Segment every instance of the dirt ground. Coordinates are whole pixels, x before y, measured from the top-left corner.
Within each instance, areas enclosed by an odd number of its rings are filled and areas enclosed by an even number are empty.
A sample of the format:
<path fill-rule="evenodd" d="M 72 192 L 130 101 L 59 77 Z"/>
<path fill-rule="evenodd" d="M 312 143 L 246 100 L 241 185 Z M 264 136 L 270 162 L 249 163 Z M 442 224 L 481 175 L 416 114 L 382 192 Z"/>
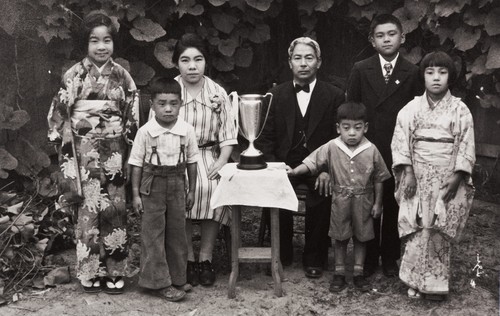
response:
<path fill-rule="evenodd" d="M 285 295 L 281 297 L 274 297 L 271 277 L 266 275 L 264 264 L 241 264 L 236 299 L 227 299 L 227 285 L 230 271 L 227 248 L 219 239 L 213 259 L 218 271 L 216 284 L 210 287 L 197 286 L 181 303 L 170 303 L 149 295 L 137 287 L 137 274 L 127 279 L 127 290 L 123 295 L 93 294 L 84 294 L 73 275 L 72 282 L 43 290 L 30 289 L 23 292 L 17 302 L 0 307 L 0 314 L 4 316 L 35 315 L 39 316 L 70 315 L 179 315 L 187 316 L 204 315 L 367 315 L 427 315 L 431 316 L 452 315 L 499 315 L 498 285 L 500 266 L 500 205 L 475 200 L 464 236 L 459 244 L 455 245 L 452 260 L 451 292 L 445 302 L 436 302 L 409 299 L 406 295 L 406 287 L 396 278 L 386 278 L 379 270 L 371 279 L 373 290 L 362 295 L 351 287 L 338 294 L 329 293 L 328 289 L 333 267 L 333 253 L 331 248 L 329 260 L 330 268 L 321 279 L 308 279 L 304 276 L 300 262 L 300 255 L 303 244 L 303 235 L 295 235 L 296 254 L 294 264 L 284 270 L 286 280 L 283 284 Z M 243 218 L 243 244 L 256 244 L 260 211 L 248 211 Z M 56 256 L 55 261 L 62 265 L 74 266 L 74 251 L 68 250 Z M 477 253 L 481 261 L 484 273 L 477 277 L 473 268 L 477 262 Z M 137 246 L 135 244 L 131 269 L 137 262 Z M 470 284 L 472 279 L 475 283 L 475 287 Z"/>

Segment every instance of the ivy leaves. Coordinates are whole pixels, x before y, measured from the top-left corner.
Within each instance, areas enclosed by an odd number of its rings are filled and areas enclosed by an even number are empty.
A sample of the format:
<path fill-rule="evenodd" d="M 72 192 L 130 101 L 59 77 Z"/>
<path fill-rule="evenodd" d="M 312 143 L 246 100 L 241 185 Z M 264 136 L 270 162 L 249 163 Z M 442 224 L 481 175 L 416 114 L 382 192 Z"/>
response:
<path fill-rule="evenodd" d="M 133 25 L 135 27 L 130 30 L 130 33 L 135 40 L 142 41 L 151 42 L 157 39 L 166 35 L 166 31 L 158 24 L 149 19 L 145 18 L 139 18 L 134 20 Z"/>

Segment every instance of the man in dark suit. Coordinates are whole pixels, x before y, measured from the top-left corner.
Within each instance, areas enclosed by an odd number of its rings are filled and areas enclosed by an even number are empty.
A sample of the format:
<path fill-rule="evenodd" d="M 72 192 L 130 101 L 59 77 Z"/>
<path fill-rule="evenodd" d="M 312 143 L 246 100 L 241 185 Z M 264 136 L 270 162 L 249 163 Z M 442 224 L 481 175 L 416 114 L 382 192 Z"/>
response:
<path fill-rule="evenodd" d="M 348 79 L 346 95 L 349 101 L 361 102 L 367 107 L 370 119 L 370 127 L 366 137 L 373 142 L 381 153 L 387 166 L 392 166 L 392 159 L 390 146 L 396 122 L 397 115 L 401 108 L 416 96 L 421 94 L 423 87 L 419 79 L 418 67 L 403 58 L 399 53 L 400 46 L 405 40 L 401 23 L 396 17 L 388 14 L 382 14 L 374 18 L 371 24 L 369 39 L 378 54 L 355 64 Z M 397 261 L 400 257 L 400 242 L 397 228 L 398 212 L 399 208 L 394 198 L 394 179 L 390 179 L 384 182 L 383 219 L 374 221 L 376 238 L 367 244 L 367 253 L 364 270 L 365 275 L 368 276 L 374 273 L 379 264 L 379 255 L 382 259 L 383 272 L 387 276 L 394 276 L 398 274 Z"/>
<path fill-rule="evenodd" d="M 296 167 L 313 151 L 336 136 L 335 113 L 337 108 L 344 100 L 344 95 L 341 90 L 328 83 L 317 80 L 316 75 L 321 65 L 321 51 L 317 42 L 307 37 L 302 37 L 293 40 L 288 50 L 289 58 L 289 65 L 293 73 L 293 81 L 283 83 L 269 90 L 274 96 L 270 107 L 268 117 L 261 135 L 257 141 L 257 147 L 262 150 L 267 161 L 282 161 L 292 168 Z M 294 187 L 302 183 L 306 184 L 310 190 L 306 200 L 305 231 L 305 244 L 303 256 L 303 264 L 306 276 L 312 278 L 320 277 L 327 260 L 330 241 L 328 234 L 331 202 L 330 193 L 330 181 L 328 173 L 324 172 L 317 176 L 290 177 L 290 181 Z M 281 257 L 284 266 L 291 264 L 293 259 L 293 219 L 291 211 L 281 210 L 280 215 L 280 235 Z"/>

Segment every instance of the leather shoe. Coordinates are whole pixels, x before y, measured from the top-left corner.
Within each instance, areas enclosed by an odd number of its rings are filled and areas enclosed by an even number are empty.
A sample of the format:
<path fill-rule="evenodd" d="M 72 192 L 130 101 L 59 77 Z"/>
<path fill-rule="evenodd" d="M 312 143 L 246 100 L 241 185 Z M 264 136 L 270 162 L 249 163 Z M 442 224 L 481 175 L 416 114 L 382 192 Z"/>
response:
<path fill-rule="evenodd" d="M 342 291 L 347 285 L 345 278 L 345 276 L 341 275 L 334 275 L 331 283 L 330 284 L 329 291 L 333 293 L 337 293 Z"/>
<path fill-rule="evenodd" d="M 321 277 L 323 272 L 321 267 L 305 267 L 305 276 L 309 278 L 317 278 Z"/>
<path fill-rule="evenodd" d="M 393 277 L 398 275 L 399 269 L 396 263 L 397 262 L 391 262 L 387 263 L 384 263 L 383 266 L 383 272 L 386 277 Z"/>

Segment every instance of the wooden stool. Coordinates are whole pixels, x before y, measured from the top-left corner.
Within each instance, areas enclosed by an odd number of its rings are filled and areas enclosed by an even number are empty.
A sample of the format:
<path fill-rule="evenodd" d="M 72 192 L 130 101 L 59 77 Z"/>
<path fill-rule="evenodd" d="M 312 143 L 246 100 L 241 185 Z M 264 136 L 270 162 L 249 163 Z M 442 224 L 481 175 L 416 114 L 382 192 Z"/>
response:
<path fill-rule="evenodd" d="M 274 294 L 279 297 L 283 296 L 282 285 L 283 271 L 280 259 L 279 228 L 279 209 L 275 208 L 270 208 L 271 228 L 271 247 L 240 247 L 241 243 L 240 230 L 242 206 L 236 205 L 232 207 L 232 222 L 231 231 L 232 229 L 231 247 L 232 269 L 229 280 L 228 297 L 235 298 L 236 294 L 235 289 L 236 281 L 239 274 L 239 262 L 254 262 L 258 263 L 267 262 L 271 262 L 271 268 L 274 285 Z"/>
<path fill-rule="evenodd" d="M 294 188 L 295 193 L 299 202 L 298 212 L 293 212 L 293 216 L 305 217 L 305 202 L 307 194 L 309 190 L 306 184 L 301 183 Z M 263 211 L 261 218 L 259 227 L 258 244 L 263 247 L 267 229 L 269 228 L 269 223 L 265 216 Z M 305 227 L 304 230 L 294 230 L 294 233 L 299 234 L 305 234 Z"/>

